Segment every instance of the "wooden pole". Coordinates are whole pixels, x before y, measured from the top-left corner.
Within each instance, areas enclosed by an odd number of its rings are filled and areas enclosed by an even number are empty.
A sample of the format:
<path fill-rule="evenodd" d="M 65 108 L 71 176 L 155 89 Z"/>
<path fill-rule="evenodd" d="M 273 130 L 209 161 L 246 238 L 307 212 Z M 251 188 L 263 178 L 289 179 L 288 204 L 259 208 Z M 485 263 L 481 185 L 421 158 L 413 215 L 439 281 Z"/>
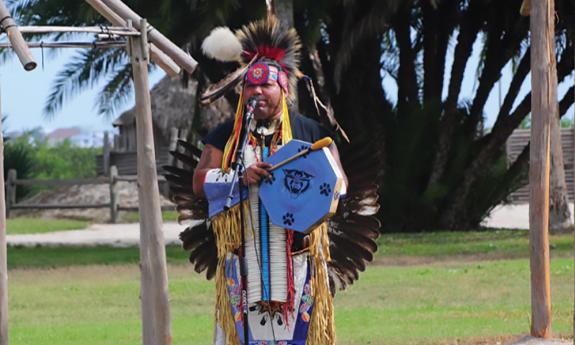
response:
<path fill-rule="evenodd" d="M 16 182 L 17 178 L 17 171 L 13 169 L 8 170 L 8 175 L 6 181 L 6 216 L 8 219 L 10 215 L 10 211 L 12 207 L 16 202 L 16 190 L 17 186 L 15 182 Z"/>
<path fill-rule="evenodd" d="M 34 59 L 23 37 L 18 28 L 16 23 L 11 16 L 3 0 L 0 0 L 0 24 L 6 32 L 14 50 L 25 70 L 30 71 L 36 68 L 37 64 Z"/>
<path fill-rule="evenodd" d="M 104 130 L 103 145 L 102 163 L 103 167 L 103 175 L 108 175 L 110 170 L 110 145 L 109 132 Z"/>
<path fill-rule="evenodd" d="M 113 48 L 121 48 L 125 47 L 126 43 L 117 41 L 110 42 L 106 41 L 97 41 L 95 42 L 28 42 L 28 47 L 31 48 L 85 48 L 89 49 L 94 48 L 104 49 Z M 13 48 L 13 45 L 9 42 L 0 42 L 0 48 Z"/>
<path fill-rule="evenodd" d="M 119 207 L 118 202 L 117 181 L 118 172 L 117 167 L 114 165 L 109 168 L 109 180 L 110 186 L 109 184 L 110 196 L 110 218 L 112 223 L 117 223 L 118 217 L 118 211 Z"/>
<path fill-rule="evenodd" d="M 531 335 L 536 337 L 547 338 L 551 337 L 551 306 L 550 283 L 549 242 L 548 234 L 549 212 L 550 136 L 550 118 L 554 113 L 557 101 L 556 92 L 556 73 L 554 41 L 554 0 L 544 0 L 531 3 L 530 29 L 531 33 L 531 74 L 532 96 L 531 101 L 532 115 L 529 179 L 530 187 L 530 206 L 529 210 L 530 232 L 531 301 Z"/>
<path fill-rule="evenodd" d="M 197 63 L 190 55 L 185 53 L 176 45 L 167 38 L 160 32 L 151 26 L 147 24 L 148 26 L 144 28 L 148 35 L 150 41 L 154 43 L 157 47 L 171 58 L 180 66 L 186 70 L 190 75 L 195 70 Z M 121 1 L 119 0 L 102 0 L 108 7 L 125 20 L 131 20 L 134 25 L 137 29 L 141 29 L 140 24 L 141 17 Z"/>
<path fill-rule="evenodd" d="M 138 32 L 133 30 L 129 30 L 125 27 L 90 26 L 77 27 L 73 26 L 19 26 L 18 30 L 22 33 L 68 33 L 72 32 L 85 33 L 90 33 L 107 35 L 114 36 L 138 36 L 141 34 Z"/>
<path fill-rule="evenodd" d="M 142 322 L 143 345 L 168 345 L 172 344 L 170 314 L 168 296 L 168 283 L 164 242 L 162 230 L 162 223 L 156 165 L 152 122 L 151 101 L 149 90 L 148 71 L 148 42 L 146 32 L 147 23 L 143 18 L 140 25 L 142 36 L 130 38 L 130 48 L 136 97 L 137 162 L 140 227 L 141 287 Z"/>
<path fill-rule="evenodd" d="M 8 345 L 8 281 L 7 258 L 6 226 L 4 183 L 4 152 L 2 128 L 2 122 L 0 119 L 0 345 Z M 1 100 L 0 102 L 0 115 L 1 113 Z"/>
<path fill-rule="evenodd" d="M 180 73 L 181 69 L 174 61 L 154 45 L 152 44 L 150 48 L 151 55 L 151 59 L 157 64 L 171 77 L 175 77 Z M 85 0 L 90 5 L 99 13 L 114 25 L 123 27 L 127 26 L 127 22 L 123 18 L 119 16 L 100 0 Z"/>

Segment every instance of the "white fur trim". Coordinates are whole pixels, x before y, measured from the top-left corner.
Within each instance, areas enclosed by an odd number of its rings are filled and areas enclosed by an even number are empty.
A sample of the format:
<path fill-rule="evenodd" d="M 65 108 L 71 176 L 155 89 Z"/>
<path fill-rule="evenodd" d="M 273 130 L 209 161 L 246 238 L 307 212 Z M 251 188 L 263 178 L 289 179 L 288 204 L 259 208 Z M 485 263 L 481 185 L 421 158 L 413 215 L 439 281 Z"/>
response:
<path fill-rule="evenodd" d="M 240 42 L 228 27 L 217 27 L 210 32 L 210 33 L 204 40 L 202 44 L 202 51 L 207 56 L 223 62 L 238 61 L 240 57 L 243 48 L 242 47 Z"/>

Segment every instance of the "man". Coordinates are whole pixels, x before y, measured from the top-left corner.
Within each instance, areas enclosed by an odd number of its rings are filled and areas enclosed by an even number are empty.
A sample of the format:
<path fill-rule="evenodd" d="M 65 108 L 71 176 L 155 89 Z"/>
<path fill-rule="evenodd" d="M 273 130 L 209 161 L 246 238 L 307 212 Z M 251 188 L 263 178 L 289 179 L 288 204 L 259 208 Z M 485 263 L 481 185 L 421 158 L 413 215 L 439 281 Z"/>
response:
<path fill-rule="evenodd" d="M 237 160 L 243 136 L 248 135 L 244 158 L 245 170 L 242 180 L 243 185 L 248 186 L 248 197 L 245 203 L 219 213 L 210 220 L 217 241 L 218 261 L 216 276 L 216 328 L 215 345 L 245 344 L 246 330 L 249 344 L 306 345 L 329 345 L 335 343 L 332 297 L 329 288 L 326 262 L 329 258 L 329 243 L 326 222 L 321 224 L 307 235 L 271 224 L 258 196 L 260 182 L 270 177 L 269 164 L 262 161 L 292 139 L 314 142 L 328 135 L 327 131 L 313 120 L 288 111 L 287 99 L 294 91 L 300 43 L 294 30 L 282 31 L 273 17 L 242 28 L 237 34 L 242 51 L 238 54 L 244 64 L 238 79 L 242 84 L 239 104 L 234 119 L 219 126 L 204 139 L 205 146 L 193 178 L 194 194 L 203 195 L 205 181 L 221 181 L 230 176 Z M 246 104 L 253 99 L 257 100 L 253 111 L 255 122 L 246 134 L 243 128 Z M 330 150 L 342 172 L 336 145 L 331 143 Z M 247 293 L 248 315 L 244 315 L 242 293 Z M 246 285 L 240 279 L 246 276 Z M 241 265 L 242 256 L 246 266 Z M 215 41 L 223 41 L 219 36 Z"/>
<path fill-rule="evenodd" d="M 270 124 L 281 120 L 282 112 L 282 88 L 276 80 L 271 79 L 261 84 L 253 84 L 248 81 L 244 83 L 243 92 L 245 102 L 255 96 L 258 101 L 254 111 L 254 119 L 260 124 Z M 208 170 L 221 167 L 225 145 L 232 131 L 233 119 L 213 130 L 203 141 L 205 145 L 202 155 L 194 174 L 194 194 L 203 196 L 203 183 Z M 293 138 L 313 142 L 329 135 L 328 131 L 314 121 L 299 114 L 293 114 L 290 121 L 298 132 Z M 266 178 L 270 176 L 267 170 L 272 166 L 266 162 L 256 162 L 245 169 L 243 184 L 258 184 L 262 178 Z M 336 145 L 332 143 L 329 148 L 343 173 Z M 272 65 L 267 67 L 278 74 L 277 67 Z M 257 129 L 263 126 L 256 125 Z"/>

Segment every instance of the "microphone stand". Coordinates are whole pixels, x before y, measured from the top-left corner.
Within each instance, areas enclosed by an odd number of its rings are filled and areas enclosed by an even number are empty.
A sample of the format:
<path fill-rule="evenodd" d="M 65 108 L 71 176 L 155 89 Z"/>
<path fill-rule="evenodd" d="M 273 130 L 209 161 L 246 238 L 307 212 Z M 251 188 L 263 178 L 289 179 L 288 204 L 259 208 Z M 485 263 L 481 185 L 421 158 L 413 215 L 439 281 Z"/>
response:
<path fill-rule="evenodd" d="M 243 176 L 245 171 L 244 160 L 246 148 L 249 136 L 249 131 L 254 118 L 253 112 L 257 102 L 257 98 L 253 97 L 248 100 L 243 131 L 242 143 L 239 150 L 230 189 L 224 206 L 224 210 L 229 210 L 232 202 L 234 189 L 236 185 Z M 244 345 L 249 345 L 248 316 L 247 285 L 247 270 L 245 260 L 245 219 L 243 205 L 243 198 L 242 187 L 240 184 L 239 189 L 239 199 L 241 240 L 240 265 L 241 285 L 242 297 L 241 295 L 243 314 L 243 329 Z"/>

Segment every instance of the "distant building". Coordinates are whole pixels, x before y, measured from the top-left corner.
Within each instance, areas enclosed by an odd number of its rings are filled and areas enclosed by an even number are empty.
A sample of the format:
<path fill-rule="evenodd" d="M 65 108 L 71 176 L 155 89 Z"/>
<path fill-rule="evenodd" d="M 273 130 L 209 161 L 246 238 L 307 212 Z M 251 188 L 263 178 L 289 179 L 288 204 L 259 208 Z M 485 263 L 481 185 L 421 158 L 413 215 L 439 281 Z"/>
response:
<path fill-rule="evenodd" d="M 103 142 L 103 133 L 93 132 L 83 128 L 79 127 L 71 127 L 67 128 L 59 128 L 54 130 L 46 135 L 47 140 L 49 145 L 54 145 L 61 142 L 65 140 L 69 140 L 73 145 L 81 147 L 101 147 Z"/>

